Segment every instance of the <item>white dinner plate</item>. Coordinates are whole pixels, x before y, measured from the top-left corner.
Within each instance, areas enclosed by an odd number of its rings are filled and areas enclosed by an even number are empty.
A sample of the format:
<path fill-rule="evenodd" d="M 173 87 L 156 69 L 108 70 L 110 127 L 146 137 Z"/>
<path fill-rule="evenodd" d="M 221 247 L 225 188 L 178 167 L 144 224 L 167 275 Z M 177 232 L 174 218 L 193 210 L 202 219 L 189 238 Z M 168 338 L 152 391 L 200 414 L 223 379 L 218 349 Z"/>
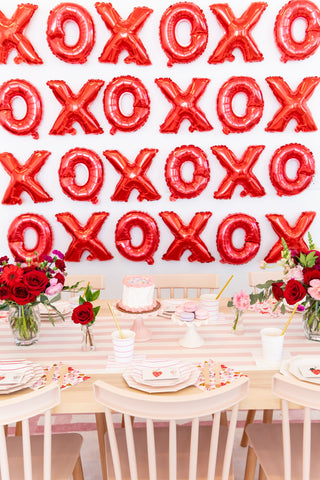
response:
<path fill-rule="evenodd" d="M 292 358 L 288 360 L 287 366 L 288 370 L 292 375 L 301 380 L 311 383 L 320 384 L 320 374 L 319 378 L 315 378 L 307 376 L 304 376 L 301 372 L 300 368 L 313 367 L 320 365 L 320 355 L 316 356 L 317 355 L 308 356 L 310 355 L 301 355 Z"/>
<path fill-rule="evenodd" d="M 8 394 L 32 386 L 35 382 L 39 380 L 43 374 L 43 368 L 39 365 L 29 361 L 23 360 L 18 360 L 14 361 L 6 361 L 0 362 L 0 368 L 3 372 L 8 371 L 25 372 L 24 376 L 19 384 L 11 385 L 3 385 L 0 389 L 0 394 Z"/>
<path fill-rule="evenodd" d="M 158 386 L 158 382 L 155 386 L 146 385 L 136 382 L 127 370 L 123 375 L 123 377 L 129 386 L 132 388 L 143 391 L 149 393 L 156 393 L 175 392 L 188 387 L 195 384 L 199 376 L 199 371 L 195 365 L 190 364 L 190 368 L 191 372 L 188 379 L 178 384 L 169 386 Z"/>
<path fill-rule="evenodd" d="M 160 360 L 149 360 L 142 363 L 137 363 L 131 366 L 128 373 L 137 383 L 148 386 L 155 387 L 161 386 L 161 387 L 177 385 L 188 380 L 192 372 L 192 366 L 184 362 L 179 361 L 175 360 Z M 178 373 L 177 378 L 167 379 L 162 379 L 158 376 L 153 380 L 146 380 L 143 376 L 143 372 L 146 367 L 153 369 L 157 372 L 161 372 L 161 369 L 166 369 L 170 368 L 177 369 Z"/>

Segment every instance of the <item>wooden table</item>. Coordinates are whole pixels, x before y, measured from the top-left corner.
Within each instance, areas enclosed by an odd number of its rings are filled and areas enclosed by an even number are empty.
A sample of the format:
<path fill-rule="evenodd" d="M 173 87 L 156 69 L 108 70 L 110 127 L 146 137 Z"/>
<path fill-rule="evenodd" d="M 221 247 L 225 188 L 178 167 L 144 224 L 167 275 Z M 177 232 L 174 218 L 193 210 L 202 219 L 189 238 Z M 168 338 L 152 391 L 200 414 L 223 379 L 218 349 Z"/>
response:
<path fill-rule="evenodd" d="M 184 327 L 175 324 L 170 320 L 158 316 L 161 310 L 144 316 L 144 322 L 152 332 L 151 340 L 135 344 L 135 353 L 152 358 L 176 358 L 196 362 L 212 358 L 240 370 L 249 376 L 250 384 L 248 397 L 240 405 L 240 409 L 251 410 L 272 410 L 280 408 L 280 401 L 271 394 L 272 375 L 277 371 L 268 369 L 261 363 L 260 329 L 266 326 L 284 326 L 287 318 L 272 318 L 250 312 L 245 317 L 246 332 L 242 337 L 232 334 L 232 318 L 230 309 L 226 309 L 226 300 L 221 300 L 221 311 L 224 317 L 220 318 L 221 323 L 217 325 L 206 325 L 199 327 L 198 331 L 205 338 L 205 344 L 200 348 L 185 348 L 178 345 L 178 340 L 184 333 Z M 125 389 L 129 388 L 120 374 L 107 373 L 108 358 L 112 355 L 111 332 L 116 328 L 106 301 L 100 301 L 102 308 L 94 326 L 96 348 L 95 352 L 81 352 L 80 347 L 81 334 L 79 325 L 74 325 L 70 318 L 53 326 L 48 322 L 42 322 L 39 343 L 28 347 L 18 347 L 14 345 L 9 326 L 4 320 L 0 320 L 0 359 L 23 358 L 40 363 L 45 366 L 55 362 L 62 361 L 90 375 L 90 379 L 62 392 L 60 404 L 52 412 L 57 413 L 95 413 L 100 447 L 105 427 L 105 422 L 102 406 L 95 401 L 92 386 L 93 382 L 100 379 Z M 287 331 L 284 344 L 284 353 L 292 355 L 307 354 L 320 354 L 320 345 L 316 342 L 309 341 L 305 338 L 300 314 L 296 314 Z M 115 310 L 122 328 L 130 328 L 135 316 Z M 195 387 L 191 387 L 171 394 L 177 397 L 200 391 Z M 23 390 L 11 395 L 23 395 Z M 0 395 L 0 401 L 10 396 Z M 107 473 L 103 470 L 103 479 Z"/>

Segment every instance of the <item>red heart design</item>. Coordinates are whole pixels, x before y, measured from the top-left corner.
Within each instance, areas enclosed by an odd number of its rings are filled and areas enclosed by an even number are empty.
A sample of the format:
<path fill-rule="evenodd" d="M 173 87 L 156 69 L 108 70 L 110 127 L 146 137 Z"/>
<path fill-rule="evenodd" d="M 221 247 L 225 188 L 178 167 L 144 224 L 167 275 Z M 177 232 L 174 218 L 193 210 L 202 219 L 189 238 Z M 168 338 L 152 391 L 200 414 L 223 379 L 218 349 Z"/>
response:
<path fill-rule="evenodd" d="M 314 373 L 312 374 L 319 375 L 320 373 L 320 369 L 312 368 L 309 369 Z"/>
<path fill-rule="evenodd" d="M 0 376 L 0 380 L 1 382 L 4 378 L 5 380 L 5 376 Z"/>
<path fill-rule="evenodd" d="M 163 372 L 161 371 L 153 371 L 152 374 L 156 377 L 160 377 L 158 376 L 162 375 Z"/>

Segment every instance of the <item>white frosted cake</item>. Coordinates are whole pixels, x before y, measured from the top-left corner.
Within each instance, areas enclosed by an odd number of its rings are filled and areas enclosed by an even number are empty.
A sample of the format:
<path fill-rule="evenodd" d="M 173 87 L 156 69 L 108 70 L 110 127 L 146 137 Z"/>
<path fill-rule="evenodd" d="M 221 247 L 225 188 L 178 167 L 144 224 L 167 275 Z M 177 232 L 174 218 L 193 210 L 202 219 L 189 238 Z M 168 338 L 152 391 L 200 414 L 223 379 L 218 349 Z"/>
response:
<path fill-rule="evenodd" d="M 149 311 L 153 310 L 157 304 L 156 299 L 154 299 L 154 282 L 151 276 L 144 275 L 126 275 L 123 280 L 123 284 L 122 299 L 119 303 L 120 308 L 130 312 Z"/>

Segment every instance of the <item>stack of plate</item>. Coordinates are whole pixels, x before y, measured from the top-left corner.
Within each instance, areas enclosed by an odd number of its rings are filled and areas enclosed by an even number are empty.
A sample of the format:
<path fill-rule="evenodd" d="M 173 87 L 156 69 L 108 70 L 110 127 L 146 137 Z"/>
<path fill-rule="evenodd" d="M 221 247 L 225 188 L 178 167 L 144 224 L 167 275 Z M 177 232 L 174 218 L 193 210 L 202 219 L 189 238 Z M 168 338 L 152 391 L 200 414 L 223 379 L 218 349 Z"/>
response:
<path fill-rule="evenodd" d="M 51 319 L 55 321 L 60 320 L 62 320 L 60 316 L 58 314 L 54 309 L 50 307 L 46 307 L 46 306 L 40 303 L 39 305 L 40 315 L 41 321 L 50 321 Z M 54 303 L 54 304 L 57 309 L 64 317 L 70 315 L 71 313 L 71 306 L 69 302 L 67 301 L 58 301 Z"/>
<path fill-rule="evenodd" d="M 24 360 L 14 360 L 0 361 L 0 394 L 6 394 L 10 393 L 26 388 L 30 387 L 41 378 L 44 372 L 41 366 L 30 361 Z"/>
<path fill-rule="evenodd" d="M 306 381 L 311 383 L 320 384 L 320 355 L 299 355 L 301 356 L 296 356 L 284 361 L 281 367 L 280 372 L 286 375 L 290 375 L 300 380 Z"/>
<path fill-rule="evenodd" d="M 176 360 L 149 360 L 140 363 L 136 363 L 132 365 L 124 372 L 123 376 L 125 380 L 130 387 L 150 393 L 169 392 L 174 392 L 195 384 L 199 376 L 199 371 L 195 365 Z M 170 372 L 174 372 L 174 374 L 170 376 Z"/>

